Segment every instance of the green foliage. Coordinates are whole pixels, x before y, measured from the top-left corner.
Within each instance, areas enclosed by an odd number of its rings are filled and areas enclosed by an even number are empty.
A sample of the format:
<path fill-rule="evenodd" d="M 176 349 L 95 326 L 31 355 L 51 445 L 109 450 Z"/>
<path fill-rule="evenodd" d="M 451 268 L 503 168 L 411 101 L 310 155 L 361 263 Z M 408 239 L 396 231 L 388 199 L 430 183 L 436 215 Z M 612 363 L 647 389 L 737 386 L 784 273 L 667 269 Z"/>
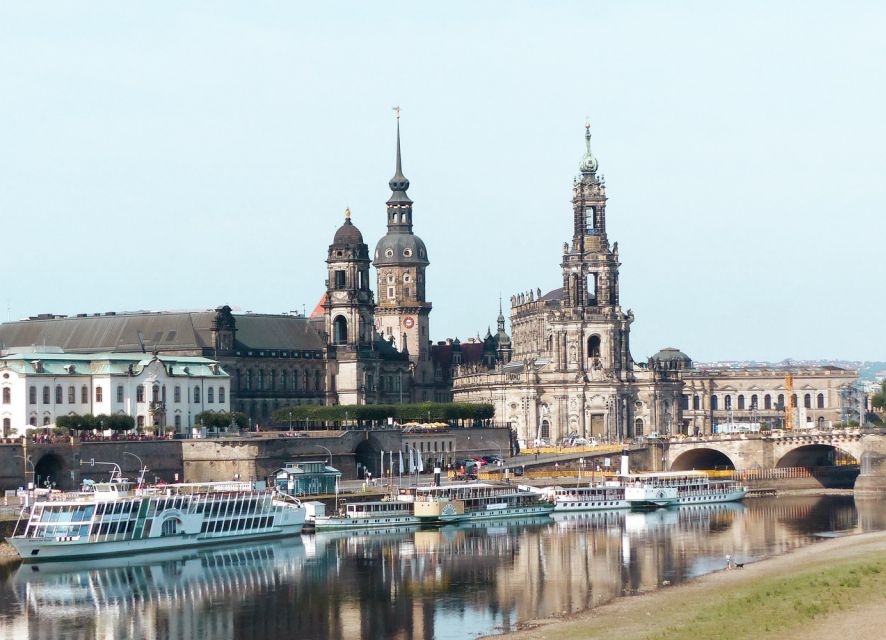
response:
<path fill-rule="evenodd" d="M 107 415 L 101 414 L 95 417 L 91 414 L 77 415 L 73 415 L 59 416 L 56 420 L 56 428 L 65 431 L 87 431 L 97 429 L 109 429 L 119 431 L 126 431 L 135 428 L 135 420 L 131 416 L 125 415 Z"/>
<path fill-rule="evenodd" d="M 248 417 L 244 414 L 240 412 L 213 412 L 205 411 L 196 415 L 194 424 L 203 426 L 208 429 L 227 430 L 231 428 L 233 423 L 235 429 L 244 429 L 248 427 Z"/>
<path fill-rule="evenodd" d="M 881 410 L 886 410 L 886 380 L 883 380 L 881 387 L 881 391 L 876 394 L 872 395 L 872 404 L 873 408 Z"/>
<path fill-rule="evenodd" d="M 495 414 L 493 405 L 461 402 L 451 403 L 426 402 L 409 404 L 347 405 L 300 405 L 281 408 L 274 412 L 273 419 L 277 424 L 288 424 L 290 420 L 296 423 L 300 422 L 369 423 L 379 423 L 391 418 L 400 423 L 415 421 L 422 422 L 452 422 L 458 420 L 478 421 L 492 419 Z"/>

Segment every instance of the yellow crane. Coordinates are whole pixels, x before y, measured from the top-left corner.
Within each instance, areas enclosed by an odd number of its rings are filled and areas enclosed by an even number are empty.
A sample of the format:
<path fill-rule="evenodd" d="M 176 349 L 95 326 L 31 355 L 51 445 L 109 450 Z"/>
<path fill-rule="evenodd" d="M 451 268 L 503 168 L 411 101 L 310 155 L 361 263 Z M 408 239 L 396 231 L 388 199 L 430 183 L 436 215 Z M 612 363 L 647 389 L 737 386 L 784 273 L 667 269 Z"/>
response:
<path fill-rule="evenodd" d="M 791 373 L 787 373 L 784 378 L 785 393 L 784 410 L 784 429 L 790 432 L 793 428 L 794 410 L 795 409 L 793 397 L 793 377 Z"/>

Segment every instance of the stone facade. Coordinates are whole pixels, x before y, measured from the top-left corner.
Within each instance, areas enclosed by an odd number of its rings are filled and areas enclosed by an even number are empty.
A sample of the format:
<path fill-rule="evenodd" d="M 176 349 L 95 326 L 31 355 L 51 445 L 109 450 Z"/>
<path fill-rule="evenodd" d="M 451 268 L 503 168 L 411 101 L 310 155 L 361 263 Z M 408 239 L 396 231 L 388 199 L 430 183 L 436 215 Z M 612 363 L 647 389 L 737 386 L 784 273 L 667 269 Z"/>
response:
<path fill-rule="evenodd" d="M 676 349 L 663 349 L 645 363 L 634 362 L 630 350 L 630 328 L 635 315 L 621 306 L 618 243 L 609 244 L 606 227 L 606 187 L 590 148 L 590 131 L 585 130 L 586 148 L 573 189 L 573 239 L 564 245 L 561 265 L 562 287 L 544 294 L 539 288 L 512 296 L 510 314 L 512 337 L 508 353 L 512 360 L 497 358 L 493 366 L 481 361 L 457 365 L 452 374 L 453 396 L 456 401 L 489 402 L 496 407 L 498 419 L 515 427 L 522 442 L 555 441 L 570 435 L 615 440 L 651 435 L 709 433 L 719 424 L 758 419 L 774 429 L 784 414 L 778 399 L 787 371 L 749 368 L 733 370 L 694 369 L 690 358 Z M 840 421 L 847 412 L 845 394 L 857 374 L 834 367 L 805 368 L 793 370 L 797 427 L 824 426 Z"/>
<path fill-rule="evenodd" d="M 454 400 L 493 403 L 501 419 L 513 425 L 523 442 L 558 440 L 569 435 L 617 440 L 645 433 L 666 416 L 677 416 L 681 381 L 669 372 L 636 367 L 630 353 L 630 328 L 635 316 L 621 307 L 618 273 L 619 261 L 617 243 L 610 245 L 606 229 L 606 187 L 590 148 L 590 129 L 585 130 L 586 149 L 573 188 L 573 242 L 564 244 L 561 268 L 563 287 L 543 295 L 539 288 L 511 297 L 511 362 L 497 361 L 495 368 L 477 366 L 460 368 L 452 381 Z"/>

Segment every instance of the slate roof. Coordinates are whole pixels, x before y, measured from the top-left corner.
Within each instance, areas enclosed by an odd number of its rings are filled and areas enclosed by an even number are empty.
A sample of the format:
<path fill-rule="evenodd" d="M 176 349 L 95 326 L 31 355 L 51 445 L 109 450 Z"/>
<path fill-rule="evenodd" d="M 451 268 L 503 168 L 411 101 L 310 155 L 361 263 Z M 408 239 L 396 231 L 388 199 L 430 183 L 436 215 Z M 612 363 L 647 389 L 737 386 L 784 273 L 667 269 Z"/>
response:
<path fill-rule="evenodd" d="M 145 352 L 191 352 L 202 353 L 204 349 L 213 350 L 212 324 L 216 316 L 216 310 L 189 312 L 142 312 L 70 317 L 41 318 L 0 324 L 0 346 L 5 349 L 20 347 L 60 347 L 66 354 L 108 352 L 141 352 L 140 332 Z M 324 342 L 315 325 L 306 318 L 286 315 L 240 314 L 234 316 L 236 324 L 235 349 L 251 351 L 263 349 L 282 350 L 323 350 Z"/>

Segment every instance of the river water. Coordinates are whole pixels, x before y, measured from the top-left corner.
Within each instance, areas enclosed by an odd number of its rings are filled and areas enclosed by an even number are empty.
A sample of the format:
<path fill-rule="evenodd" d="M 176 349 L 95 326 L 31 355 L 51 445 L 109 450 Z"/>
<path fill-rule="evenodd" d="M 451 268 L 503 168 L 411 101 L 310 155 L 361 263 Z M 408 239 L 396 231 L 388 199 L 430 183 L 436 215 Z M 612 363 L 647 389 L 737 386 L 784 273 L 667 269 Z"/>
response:
<path fill-rule="evenodd" d="M 271 543 L 77 564 L 28 565 L 0 577 L 0 639 L 51 638 L 109 640 L 124 638 L 303 640 L 327 638 L 366 639 L 466 639 L 510 629 L 522 621 L 586 609 L 617 597 L 680 582 L 724 567 L 726 554 L 741 562 L 751 562 L 834 536 L 886 528 L 883 502 L 857 502 L 850 496 L 806 496 L 754 499 L 740 503 L 661 510 L 648 513 L 590 512 L 561 519 L 514 521 L 429 530 L 324 533 Z"/>

